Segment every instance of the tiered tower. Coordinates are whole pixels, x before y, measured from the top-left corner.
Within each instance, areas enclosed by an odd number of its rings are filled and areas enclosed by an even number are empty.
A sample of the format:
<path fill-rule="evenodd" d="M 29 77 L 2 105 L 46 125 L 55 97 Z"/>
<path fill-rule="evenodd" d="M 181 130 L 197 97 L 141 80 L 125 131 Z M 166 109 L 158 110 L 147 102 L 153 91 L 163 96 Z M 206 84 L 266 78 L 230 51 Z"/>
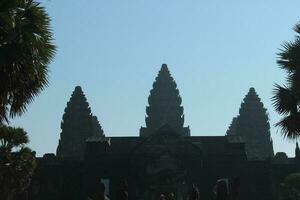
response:
<path fill-rule="evenodd" d="M 91 114 L 91 110 L 84 94 L 80 86 L 77 86 L 73 92 L 65 110 L 61 124 L 62 131 L 60 134 L 60 138 L 59 143 L 57 149 L 57 156 L 58 156 L 64 159 L 83 159 L 85 144 L 86 139 L 92 136 L 104 137 L 103 131 L 96 117 Z"/>
<path fill-rule="evenodd" d="M 235 118 L 233 118 L 232 122 L 227 132 L 227 136 L 241 136 L 244 138 L 246 145 L 246 151 L 248 159 L 266 159 L 274 156 L 272 140 L 270 134 L 270 128 L 268 116 L 266 110 L 263 105 L 260 99 L 256 93 L 254 88 L 250 88 L 249 92 L 245 97 L 242 103 L 239 111 L 239 115 Z"/>
<path fill-rule="evenodd" d="M 232 121 L 227 131 L 226 132 L 227 135 L 236 135 L 237 123 L 238 119 L 237 121 L 238 117 L 234 117 L 232 120 Z"/>
<path fill-rule="evenodd" d="M 101 137 L 105 137 L 104 132 L 96 116 L 92 116 L 93 127 L 92 131 L 92 135 L 95 136 Z"/>
<path fill-rule="evenodd" d="M 163 64 L 153 84 L 153 88 L 150 92 L 148 99 L 149 106 L 146 107 L 146 113 L 147 115 L 145 120 L 146 124 L 146 127 L 141 127 L 140 132 L 140 136 L 144 137 L 152 134 L 156 132 L 162 126 L 167 124 L 173 129 L 179 133 L 185 136 L 189 136 L 190 132 L 189 127 L 183 127 L 184 123 L 183 107 L 181 105 L 182 100 L 179 94 L 179 91 L 175 82 L 170 73 L 166 64 Z"/>

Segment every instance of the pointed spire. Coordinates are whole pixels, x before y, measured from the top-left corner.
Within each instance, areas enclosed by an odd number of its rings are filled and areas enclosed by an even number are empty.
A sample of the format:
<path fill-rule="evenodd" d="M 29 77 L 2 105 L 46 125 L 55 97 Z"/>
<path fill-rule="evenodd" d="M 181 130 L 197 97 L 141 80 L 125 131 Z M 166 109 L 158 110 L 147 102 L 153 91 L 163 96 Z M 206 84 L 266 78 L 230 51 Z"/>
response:
<path fill-rule="evenodd" d="M 96 133 L 103 134 L 102 128 L 97 127 L 96 122 L 92 122 L 96 119 L 92 118 L 91 110 L 84 94 L 80 86 L 76 86 L 66 107 L 64 111 L 65 111 L 62 118 L 61 126 L 62 132 L 61 130 L 59 144 L 57 148 L 57 156 L 68 159 L 82 159 L 84 154 L 85 142 L 86 139 Z"/>
<path fill-rule="evenodd" d="M 162 64 L 161 70 L 164 71 L 168 71 L 169 72 L 167 65 L 168 64 Z"/>
<path fill-rule="evenodd" d="M 140 134 L 142 136 L 147 136 L 153 133 L 159 129 L 163 125 L 167 124 L 175 130 L 177 130 L 184 135 L 189 135 L 189 128 L 183 128 L 184 121 L 183 108 L 181 105 L 182 100 L 179 94 L 179 91 L 175 82 L 168 69 L 167 65 L 163 64 L 153 84 L 153 88 L 151 90 L 148 99 L 149 106 L 146 107 L 146 113 L 147 115 L 145 120 L 146 124 L 145 128 L 141 127 Z"/>
<path fill-rule="evenodd" d="M 254 88 L 252 86 L 243 100 L 243 101 L 239 110 L 239 115 L 235 118 L 233 120 L 227 132 L 227 135 L 233 135 L 244 136 L 246 143 L 246 151 L 249 159 L 265 159 L 273 156 L 274 154 L 273 150 L 273 146 L 270 134 L 270 128 L 268 116 L 267 111 L 264 107 Z"/>
<path fill-rule="evenodd" d="M 256 134 L 264 134 L 270 137 L 270 128 L 268 115 L 266 111 L 267 111 L 257 94 L 254 88 L 250 88 L 248 93 L 243 100 L 243 101 L 239 110 L 238 131 L 242 132 L 247 135 L 247 134 L 251 135 Z"/>

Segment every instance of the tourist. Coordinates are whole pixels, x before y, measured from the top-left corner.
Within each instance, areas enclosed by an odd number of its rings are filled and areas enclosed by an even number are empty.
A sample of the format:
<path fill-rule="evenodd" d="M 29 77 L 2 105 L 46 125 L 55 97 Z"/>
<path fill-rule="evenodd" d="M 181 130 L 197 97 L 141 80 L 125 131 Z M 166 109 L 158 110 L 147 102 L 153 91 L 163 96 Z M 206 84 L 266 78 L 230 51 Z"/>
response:
<path fill-rule="evenodd" d="M 109 200 L 109 199 L 105 194 L 105 186 L 100 180 L 98 183 L 94 184 L 91 190 L 89 196 L 88 194 L 87 200 Z"/>

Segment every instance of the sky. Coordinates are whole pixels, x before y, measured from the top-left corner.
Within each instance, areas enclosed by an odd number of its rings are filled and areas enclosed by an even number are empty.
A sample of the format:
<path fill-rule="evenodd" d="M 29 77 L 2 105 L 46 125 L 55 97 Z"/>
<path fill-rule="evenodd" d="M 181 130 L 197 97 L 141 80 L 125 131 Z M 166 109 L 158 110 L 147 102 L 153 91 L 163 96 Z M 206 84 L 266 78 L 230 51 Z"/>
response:
<path fill-rule="evenodd" d="M 29 105 L 26 113 L 20 117 L 11 120 L 11 125 L 23 127 L 28 133 L 30 138 L 30 146 L 40 157 L 45 153 L 55 153 L 61 131 L 60 126 L 65 107 L 75 86 L 80 85 L 86 96 L 93 113 L 97 116 L 107 136 L 138 136 L 140 127 L 145 125 L 145 110 L 150 89 L 162 63 L 166 63 L 179 88 L 185 115 L 185 125 L 190 126 L 192 136 L 205 136 L 224 135 L 233 118 L 237 115 L 241 102 L 251 86 L 255 88 L 269 114 L 271 130 L 275 152 L 285 151 L 289 156 L 294 157 L 295 142 L 283 138 L 274 124 L 280 120 L 280 116 L 275 112 L 271 102 L 272 92 L 275 83 L 284 84 L 286 73 L 276 65 L 277 54 L 284 41 L 292 41 L 296 33 L 291 29 L 300 19 L 299 13 L 300 1 L 296 0 L 256 0 L 248 1 L 230 0 L 226 1 L 182 0 L 80 0 L 40 0 L 52 19 L 52 27 L 57 48 L 57 53 L 53 61 L 49 66 L 50 85 Z"/>

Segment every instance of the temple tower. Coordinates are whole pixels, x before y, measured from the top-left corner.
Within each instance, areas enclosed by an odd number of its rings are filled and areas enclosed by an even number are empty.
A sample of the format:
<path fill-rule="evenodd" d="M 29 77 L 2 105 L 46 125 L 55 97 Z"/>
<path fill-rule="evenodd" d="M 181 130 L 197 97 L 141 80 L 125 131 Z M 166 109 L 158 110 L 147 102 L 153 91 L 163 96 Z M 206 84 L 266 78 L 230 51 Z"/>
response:
<path fill-rule="evenodd" d="M 256 93 L 254 88 L 250 88 L 248 93 L 243 100 L 243 101 L 239 110 L 239 115 L 233 119 L 231 124 L 226 134 L 229 136 L 242 136 L 244 139 L 246 147 L 246 151 L 248 159 L 266 159 L 274 156 L 272 140 L 270 134 L 270 126 L 267 111 L 264 107 L 260 99 Z"/>
<path fill-rule="evenodd" d="M 175 82 L 170 73 L 166 64 L 163 64 L 153 84 L 153 87 L 150 92 L 148 99 L 149 106 L 146 107 L 146 113 L 147 115 L 145 121 L 147 127 L 141 127 L 140 132 L 140 136 L 145 137 L 150 135 L 156 132 L 162 126 L 167 124 L 175 131 L 185 136 L 189 136 L 190 132 L 189 127 L 183 127 L 184 123 L 183 107 L 181 105 L 182 100 L 179 94 L 179 91 Z"/>
<path fill-rule="evenodd" d="M 63 118 L 61 123 L 61 127 L 62 131 L 60 134 L 60 138 L 59 143 L 57 149 L 57 156 L 58 156 L 64 159 L 82 159 L 84 154 L 85 143 L 86 139 L 92 136 L 104 137 L 103 131 L 96 117 L 91 114 L 91 110 L 84 94 L 80 86 L 77 86 L 73 92 L 69 101 L 64 111 Z"/>
<path fill-rule="evenodd" d="M 92 135 L 95 136 L 105 137 L 104 132 L 96 116 L 92 116 Z"/>
<path fill-rule="evenodd" d="M 238 119 L 237 121 L 238 117 L 234 117 L 232 120 L 232 121 L 227 131 L 226 130 L 226 135 L 236 135 L 237 123 Z"/>

